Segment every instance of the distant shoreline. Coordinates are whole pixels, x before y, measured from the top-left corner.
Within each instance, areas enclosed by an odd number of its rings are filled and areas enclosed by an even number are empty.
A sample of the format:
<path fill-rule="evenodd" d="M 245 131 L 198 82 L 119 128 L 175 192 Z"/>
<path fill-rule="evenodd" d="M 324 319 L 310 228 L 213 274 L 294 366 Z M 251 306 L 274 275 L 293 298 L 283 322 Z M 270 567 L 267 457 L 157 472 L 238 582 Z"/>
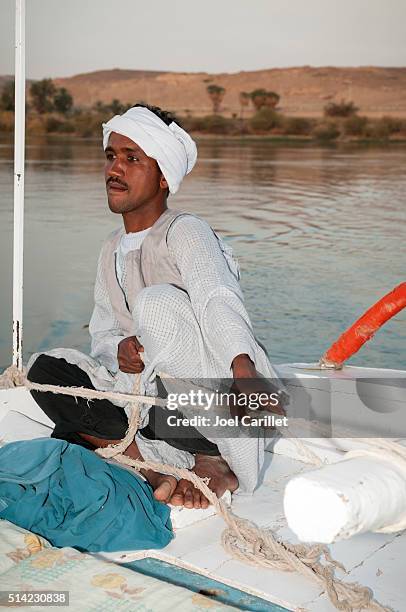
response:
<path fill-rule="evenodd" d="M 344 139 L 324 142 L 310 137 L 284 136 L 260 135 L 225 135 L 191 133 L 196 142 L 231 143 L 230 142 L 248 144 L 251 142 L 264 142 L 281 146 L 285 145 L 301 147 L 333 147 L 337 148 L 341 147 L 362 146 L 406 146 L 406 138 L 378 139 L 370 139 L 360 138 Z M 58 142 L 101 143 L 101 136 L 82 136 L 74 134 L 42 133 L 27 134 L 26 141 L 29 144 L 39 139 Z M 0 144 L 14 144 L 13 133 L 8 132 L 0 135 Z"/>
<path fill-rule="evenodd" d="M 199 140 L 238 140 L 246 142 L 260 140 L 278 143 L 317 145 L 324 144 L 401 144 L 406 142 L 406 119 L 385 116 L 378 119 L 373 119 L 356 114 L 346 117 L 323 117 L 310 119 L 305 117 L 293 117 L 271 109 L 262 109 L 251 119 L 242 119 L 237 117 L 227 118 L 220 114 L 214 114 L 201 117 L 184 116 L 179 119 L 184 128 L 194 137 Z M 84 112 L 68 115 L 62 115 L 54 112 L 41 114 L 29 112 L 26 118 L 26 136 L 58 136 L 67 139 L 78 138 L 82 139 L 97 138 L 101 132 L 101 125 L 106 119 L 106 113 Z M 0 114 L 0 131 L 4 137 L 14 132 L 14 112 L 3 110 Z"/>

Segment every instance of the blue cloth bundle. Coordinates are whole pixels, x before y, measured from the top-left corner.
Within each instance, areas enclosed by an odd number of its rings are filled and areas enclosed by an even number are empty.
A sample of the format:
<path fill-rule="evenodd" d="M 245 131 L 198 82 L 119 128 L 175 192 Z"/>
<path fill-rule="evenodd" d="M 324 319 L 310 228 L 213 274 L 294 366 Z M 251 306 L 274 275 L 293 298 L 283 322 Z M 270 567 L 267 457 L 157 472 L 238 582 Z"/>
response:
<path fill-rule="evenodd" d="M 83 551 L 95 552 L 101 551 L 136 550 L 165 547 L 173 537 L 169 507 L 154 499 L 151 487 L 140 478 L 127 470 L 106 462 L 93 452 L 65 441 L 49 438 L 9 443 L 0 449 L 0 517 L 42 536 L 58 547 L 71 546 Z"/>

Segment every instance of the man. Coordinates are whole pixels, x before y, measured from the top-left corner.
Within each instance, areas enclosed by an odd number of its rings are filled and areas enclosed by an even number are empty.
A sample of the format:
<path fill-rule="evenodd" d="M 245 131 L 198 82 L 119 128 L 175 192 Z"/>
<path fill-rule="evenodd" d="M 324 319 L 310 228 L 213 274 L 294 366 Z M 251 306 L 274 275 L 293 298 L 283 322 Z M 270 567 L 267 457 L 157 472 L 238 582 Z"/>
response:
<path fill-rule="evenodd" d="M 116 116 L 103 126 L 103 144 L 106 158 L 105 177 L 109 209 L 123 217 L 124 229 L 113 233 L 106 242 L 100 254 L 95 290 L 95 305 L 89 328 L 92 340 L 91 355 L 87 356 L 73 349 L 55 349 L 45 354 L 33 355 L 29 363 L 28 377 L 31 381 L 65 386 L 77 386 L 131 393 L 135 374 L 141 374 L 141 389 L 144 394 L 157 394 L 157 374 L 162 371 L 175 379 L 229 378 L 258 380 L 258 376 L 273 377 L 274 373 L 263 350 L 255 340 L 238 281 L 240 272 L 230 250 L 203 220 L 190 214 L 168 209 L 167 200 L 169 193 L 175 194 L 184 176 L 192 170 L 197 156 L 195 143 L 170 114 L 155 107 L 136 105 L 121 116 Z M 215 439 L 187 426 L 183 439 L 181 426 L 173 436 L 160 409 L 144 407 L 142 411 L 142 428 L 126 452 L 131 457 L 157 460 L 194 470 L 199 476 L 210 478 L 209 485 L 220 497 L 226 490 L 252 491 L 256 486 L 264 454 L 264 438 Z M 32 392 L 36 401 L 55 424 L 54 436 L 92 449 L 113 443 L 124 437 L 128 422 L 125 403 L 103 400 L 87 401 L 50 393 Z M 144 470 L 158 500 L 191 508 L 207 507 L 209 501 L 188 481 Z"/>

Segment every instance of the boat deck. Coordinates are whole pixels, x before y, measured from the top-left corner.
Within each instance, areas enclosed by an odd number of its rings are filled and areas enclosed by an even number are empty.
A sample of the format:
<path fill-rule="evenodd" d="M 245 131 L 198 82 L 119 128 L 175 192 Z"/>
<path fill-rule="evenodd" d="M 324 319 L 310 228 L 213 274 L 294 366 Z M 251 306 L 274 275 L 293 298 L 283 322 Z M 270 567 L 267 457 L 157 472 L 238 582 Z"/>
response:
<path fill-rule="evenodd" d="M 127 564 L 142 558 L 158 559 L 196 572 L 291 610 L 318 612 L 328 612 L 335 609 L 317 584 L 295 573 L 287 573 L 250 566 L 231 558 L 221 546 L 221 534 L 225 525 L 219 517 L 213 516 L 176 531 L 176 538 L 162 551 L 122 552 L 103 555 L 108 559 Z M 380 603 L 397 611 L 406 610 L 406 588 L 404 580 L 404 560 L 406 556 L 406 532 L 394 534 L 363 534 L 330 546 L 331 555 L 346 567 L 348 574 L 345 579 L 351 582 L 355 581 L 372 589 L 375 597 Z M 287 526 L 283 510 L 283 496 L 284 488 L 290 477 L 312 468 L 307 464 L 287 456 L 267 452 L 261 484 L 253 496 L 235 496 L 233 500 L 233 510 L 237 515 L 248 518 L 262 527 L 269 528 L 282 539 L 292 542 L 298 541 Z M 24 388 L 9 390 L 0 390 L 0 437 L 5 441 L 35 437 L 26 429 L 9 433 L 1 422 L 10 411 L 16 411 L 47 427 L 51 424 Z"/>

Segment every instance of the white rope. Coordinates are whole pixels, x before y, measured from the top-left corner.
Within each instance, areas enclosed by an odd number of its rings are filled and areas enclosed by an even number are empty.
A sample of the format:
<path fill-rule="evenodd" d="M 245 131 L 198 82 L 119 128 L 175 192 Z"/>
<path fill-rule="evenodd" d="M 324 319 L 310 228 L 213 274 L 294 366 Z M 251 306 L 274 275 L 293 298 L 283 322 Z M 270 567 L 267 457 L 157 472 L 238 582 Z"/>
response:
<path fill-rule="evenodd" d="M 386 461 L 403 473 L 404 478 L 406 481 L 406 449 L 400 445 L 394 445 L 392 444 L 385 448 L 386 445 L 376 444 L 375 448 L 363 449 L 354 449 L 345 454 L 345 459 L 347 459 L 358 457 L 371 457 L 380 461 Z M 392 533 L 406 529 L 406 508 L 402 517 L 396 522 L 381 528 L 373 531 L 379 533 Z M 404 452 L 398 452 L 400 448 Z M 386 441 L 382 440 L 381 443 Z"/>

